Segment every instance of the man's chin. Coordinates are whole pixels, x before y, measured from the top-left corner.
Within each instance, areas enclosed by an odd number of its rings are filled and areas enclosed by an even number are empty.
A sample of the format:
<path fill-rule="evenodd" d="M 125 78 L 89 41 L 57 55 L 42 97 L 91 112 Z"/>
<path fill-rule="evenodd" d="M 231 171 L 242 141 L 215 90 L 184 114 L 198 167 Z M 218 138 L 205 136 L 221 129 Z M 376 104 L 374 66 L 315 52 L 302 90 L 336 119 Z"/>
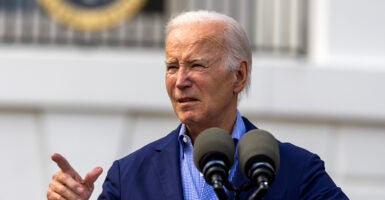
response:
<path fill-rule="evenodd" d="M 178 117 L 181 122 L 187 125 L 194 123 L 198 122 L 197 121 L 197 120 L 196 116 L 195 116 L 190 113 L 188 114 L 189 113 L 185 113 L 183 114 L 179 114 Z"/>
<path fill-rule="evenodd" d="M 188 125 L 192 124 L 196 121 L 191 118 L 179 118 L 181 122 L 182 123 Z"/>

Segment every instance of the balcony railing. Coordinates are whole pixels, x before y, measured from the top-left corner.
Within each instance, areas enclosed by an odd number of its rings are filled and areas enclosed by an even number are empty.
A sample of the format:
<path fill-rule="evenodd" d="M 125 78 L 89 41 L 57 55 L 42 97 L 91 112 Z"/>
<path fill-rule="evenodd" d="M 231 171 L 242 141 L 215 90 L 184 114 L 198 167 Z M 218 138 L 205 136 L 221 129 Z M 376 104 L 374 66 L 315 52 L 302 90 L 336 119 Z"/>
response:
<path fill-rule="evenodd" d="M 184 10 L 210 9 L 230 15 L 240 22 L 247 32 L 254 51 L 261 53 L 291 55 L 297 56 L 306 54 L 307 28 L 307 0 L 183 0 L 148 0 L 144 8 L 134 17 L 123 22 L 116 27 L 100 31 L 82 31 L 73 29 L 57 22 L 34 0 L 0 0 L 0 45 L 10 45 L 14 44 L 29 45 L 81 46 L 86 47 L 91 46 L 130 47 L 163 47 L 164 33 L 164 26 L 169 17 Z"/>

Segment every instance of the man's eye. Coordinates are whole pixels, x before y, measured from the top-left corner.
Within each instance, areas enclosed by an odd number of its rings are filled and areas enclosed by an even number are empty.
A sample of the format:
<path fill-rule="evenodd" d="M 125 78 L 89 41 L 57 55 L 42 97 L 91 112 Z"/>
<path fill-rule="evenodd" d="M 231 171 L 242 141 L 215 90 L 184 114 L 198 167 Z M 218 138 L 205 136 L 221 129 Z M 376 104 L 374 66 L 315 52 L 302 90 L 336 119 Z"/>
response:
<path fill-rule="evenodd" d="M 204 68 L 204 66 L 200 64 L 194 64 L 193 63 L 192 68 Z"/>
<path fill-rule="evenodd" d="M 172 72 L 177 70 L 179 68 L 176 66 L 167 66 L 167 71 Z"/>

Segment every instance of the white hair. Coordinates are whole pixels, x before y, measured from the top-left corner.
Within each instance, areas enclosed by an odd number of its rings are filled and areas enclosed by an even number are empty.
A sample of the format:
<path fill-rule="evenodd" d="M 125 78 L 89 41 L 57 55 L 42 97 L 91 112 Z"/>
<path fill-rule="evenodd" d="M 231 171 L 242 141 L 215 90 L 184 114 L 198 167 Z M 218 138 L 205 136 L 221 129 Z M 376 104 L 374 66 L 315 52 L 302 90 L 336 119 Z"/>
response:
<path fill-rule="evenodd" d="M 182 13 L 174 17 L 167 23 L 165 32 L 167 37 L 172 30 L 181 26 L 198 23 L 203 23 L 213 21 L 218 22 L 222 22 L 225 26 L 224 37 L 225 49 L 227 56 L 226 64 L 229 70 L 235 70 L 240 67 L 239 62 L 240 60 L 245 59 L 248 63 L 249 66 L 247 74 L 247 81 L 246 86 L 244 91 L 248 92 L 250 85 L 251 79 L 252 57 L 252 53 L 249 41 L 247 35 L 244 30 L 237 21 L 232 18 L 228 16 L 214 11 L 209 11 L 202 10 L 198 11 L 191 11 Z"/>

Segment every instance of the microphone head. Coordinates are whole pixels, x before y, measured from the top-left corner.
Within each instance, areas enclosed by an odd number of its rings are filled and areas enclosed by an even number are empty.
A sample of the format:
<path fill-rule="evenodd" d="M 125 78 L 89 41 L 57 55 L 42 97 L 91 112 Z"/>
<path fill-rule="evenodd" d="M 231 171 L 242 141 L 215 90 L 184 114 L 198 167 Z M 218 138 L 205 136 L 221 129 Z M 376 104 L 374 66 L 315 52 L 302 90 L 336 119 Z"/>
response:
<path fill-rule="evenodd" d="M 254 129 L 246 133 L 240 140 L 238 147 L 239 163 L 241 170 L 246 177 L 250 177 L 249 171 L 254 163 L 263 162 L 267 163 L 271 165 L 275 173 L 279 167 L 280 164 L 279 149 L 277 140 L 269 132 L 262 130 L 258 129 Z"/>
<path fill-rule="evenodd" d="M 218 128 L 210 128 L 201 132 L 196 139 L 194 143 L 194 150 L 193 154 L 194 162 L 195 166 L 199 169 L 200 172 L 203 172 L 203 169 L 208 162 L 213 161 L 221 161 L 225 163 L 225 167 L 230 169 L 233 163 L 235 150 L 234 143 L 230 134 L 226 130 Z"/>

